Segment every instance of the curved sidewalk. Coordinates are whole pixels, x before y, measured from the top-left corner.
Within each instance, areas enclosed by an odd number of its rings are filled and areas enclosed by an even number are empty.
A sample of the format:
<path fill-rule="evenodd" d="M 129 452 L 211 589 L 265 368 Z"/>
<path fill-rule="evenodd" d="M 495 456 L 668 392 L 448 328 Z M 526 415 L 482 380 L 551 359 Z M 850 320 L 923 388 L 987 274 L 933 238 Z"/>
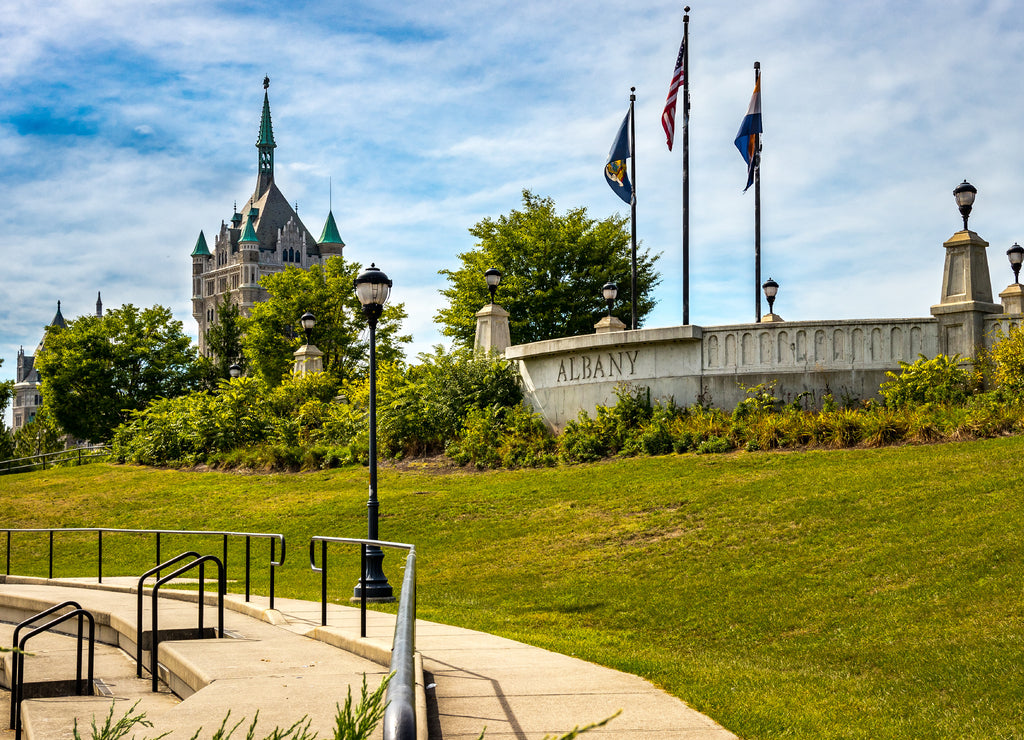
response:
<path fill-rule="evenodd" d="M 486 727 L 486 740 L 541 740 L 623 711 L 606 726 L 587 733 L 593 738 L 719 740 L 736 737 L 703 715 L 638 677 L 485 633 L 419 620 L 416 626 L 416 646 L 426 681 L 419 688 L 420 740 L 476 740 Z M 174 728 L 174 736 L 188 737 L 202 723 L 211 731 L 210 716 L 219 721 L 230 708 L 233 717 L 250 716 L 259 708 L 261 718 L 286 726 L 304 714 L 319 715 L 313 729 L 328 738 L 323 717 L 333 718 L 335 704 L 344 700 L 348 683 L 357 696 L 364 671 L 371 690 L 388 669 L 395 616 L 373 611 L 367 613 L 367 639 L 359 638 L 359 609 L 348 606 L 328 605 L 328 627 L 320 626 L 320 603 L 278 598 L 272 611 L 266 598 L 256 597 L 246 604 L 239 595 L 227 595 L 226 627 L 247 640 L 255 664 L 234 659 L 243 646 L 238 640 L 178 642 L 173 647 L 186 661 L 204 662 L 207 667 L 206 686 L 180 704 L 195 711 L 168 711 L 165 721 L 156 716 L 153 734 Z M 102 586 L 86 579 L 53 581 L 9 577 L 0 586 L 0 608 L 18 599 L 60 601 L 75 597 L 85 606 L 102 603 L 135 629 L 133 579 L 106 579 Z M 195 620 L 195 605 L 176 619 Z M 167 601 L 179 601 L 188 597 L 179 592 Z M 315 690 L 311 679 L 328 679 Z M 342 649 L 324 652 L 325 644 Z M 216 618 L 208 610 L 207 623 Z"/>

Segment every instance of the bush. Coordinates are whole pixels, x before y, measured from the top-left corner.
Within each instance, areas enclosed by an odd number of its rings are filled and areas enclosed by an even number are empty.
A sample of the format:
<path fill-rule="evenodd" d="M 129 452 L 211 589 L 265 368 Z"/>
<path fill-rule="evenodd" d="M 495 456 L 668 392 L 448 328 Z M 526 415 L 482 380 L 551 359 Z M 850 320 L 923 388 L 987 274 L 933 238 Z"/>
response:
<path fill-rule="evenodd" d="M 1003 391 L 1011 401 L 1020 403 L 1024 398 L 1024 328 L 1018 325 L 1011 328 L 1008 333 L 996 342 L 988 355 L 993 367 L 992 371 L 997 388 Z"/>
<path fill-rule="evenodd" d="M 881 384 L 880 393 L 889 408 L 904 408 L 922 405 L 928 403 L 937 403 L 949 405 L 962 405 L 967 401 L 973 390 L 972 375 L 959 365 L 959 356 L 950 357 L 940 354 L 930 360 L 921 355 L 918 360 L 912 364 L 900 362 L 901 373 L 886 372 L 886 376 L 892 379 Z"/>

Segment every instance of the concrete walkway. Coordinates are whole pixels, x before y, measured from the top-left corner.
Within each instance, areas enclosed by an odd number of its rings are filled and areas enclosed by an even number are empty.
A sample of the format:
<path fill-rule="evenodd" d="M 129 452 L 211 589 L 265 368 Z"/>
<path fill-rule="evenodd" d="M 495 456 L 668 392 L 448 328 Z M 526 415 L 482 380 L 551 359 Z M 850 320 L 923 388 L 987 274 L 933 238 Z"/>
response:
<path fill-rule="evenodd" d="M 329 604 L 327 628 L 320 626 L 320 603 L 277 598 L 272 611 L 266 598 L 256 597 L 249 603 L 229 594 L 225 622 L 234 639 L 160 643 L 160 659 L 168 667 L 162 675 L 182 701 L 164 688 L 163 704 L 139 704 L 156 726 L 138 737 L 174 730 L 173 738 L 188 738 L 201 725 L 210 735 L 230 708 L 233 718 L 260 716 L 258 732 L 289 725 L 306 714 L 321 738 L 331 737 L 336 702 L 343 702 L 349 685 L 357 697 L 364 673 L 372 690 L 387 672 L 395 616 L 372 611 L 367 614 L 367 639 L 359 638 L 359 609 Z M 421 740 L 476 740 L 486 727 L 486 740 L 532 740 L 559 734 L 622 711 L 612 722 L 587 734 L 589 738 L 720 740 L 736 736 L 641 678 L 484 633 L 420 620 L 417 624 L 416 643 L 423 678 L 418 690 Z M 136 597 L 130 579 L 106 579 L 101 587 L 93 581 L 11 578 L 0 584 L 0 619 L 10 620 L 14 606 L 23 609 L 73 599 L 97 613 L 97 622 L 107 622 L 106 640 L 115 631 L 134 659 Z M 78 716 L 80 727 L 87 726 L 94 713 L 104 718 L 111 699 L 70 699 L 28 701 L 33 723 L 42 723 L 47 713 L 66 723 L 67 735 L 60 735 L 51 717 L 44 734 L 27 734 L 27 740 L 70 738 L 70 716 Z M 160 626 L 195 626 L 196 608 L 186 593 L 161 595 Z M 207 608 L 206 624 L 216 621 L 215 612 Z M 0 644 L 9 644 L 8 631 L 1 631 Z"/>

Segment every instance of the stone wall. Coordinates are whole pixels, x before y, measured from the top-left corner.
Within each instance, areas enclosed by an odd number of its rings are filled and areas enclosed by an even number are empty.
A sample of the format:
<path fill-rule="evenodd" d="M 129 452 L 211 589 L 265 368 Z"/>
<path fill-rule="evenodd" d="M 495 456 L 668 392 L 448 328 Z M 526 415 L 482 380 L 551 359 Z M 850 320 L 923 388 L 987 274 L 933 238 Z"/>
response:
<path fill-rule="evenodd" d="M 933 318 L 862 320 L 752 324 L 713 327 L 685 326 L 571 337 L 509 347 L 504 355 L 519 362 L 527 401 L 557 431 L 582 410 L 592 413 L 597 405 L 615 404 L 615 385 L 625 382 L 650 389 L 652 400 L 673 400 L 680 405 L 691 405 L 699 399 L 729 410 L 745 397 L 744 387 L 775 382 L 777 396 L 787 400 L 809 391 L 817 404 L 824 393 L 859 398 L 875 397 L 886 372 L 898 369 L 900 361 L 912 362 L 921 354 L 931 357 L 938 353 L 938 322 Z"/>

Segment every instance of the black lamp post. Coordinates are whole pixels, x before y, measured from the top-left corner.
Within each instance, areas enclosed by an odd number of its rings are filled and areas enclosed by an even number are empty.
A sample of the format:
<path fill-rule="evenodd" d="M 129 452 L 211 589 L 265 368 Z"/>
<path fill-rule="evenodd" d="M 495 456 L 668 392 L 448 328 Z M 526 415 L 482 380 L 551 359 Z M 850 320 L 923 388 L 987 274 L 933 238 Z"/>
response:
<path fill-rule="evenodd" d="M 1024 262 L 1024 249 L 1019 244 L 1015 243 L 1011 248 L 1007 250 L 1007 255 L 1014 274 L 1014 280 L 1015 284 L 1019 284 L 1019 278 L 1022 262 Z"/>
<path fill-rule="evenodd" d="M 963 218 L 964 230 L 968 230 L 968 219 L 977 193 L 977 189 L 965 180 L 953 192 L 958 207 Z"/>
<path fill-rule="evenodd" d="M 242 369 L 237 363 L 233 363 L 229 368 L 229 374 L 232 379 L 235 379 L 240 377 L 242 373 Z"/>
<path fill-rule="evenodd" d="M 608 316 L 611 317 L 612 306 L 617 296 L 618 289 L 616 284 L 612 282 L 607 282 L 602 289 L 603 296 L 606 302 L 608 311 Z"/>
<path fill-rule="evenodd" d="M 501 281 L 502 277 L 502 273 L 497 268 L 489 268 L 484 274 L 490 294 L 490 300 L 491 304 L 495 304 L 495 295 L 497 288 Z"/>
<path fill-rule="evenodd" d="M 300 318 L 300 323 L 306 335 L 306 345 L 309 345 L 311 341 L 311 334 L 316 322 L 315 317 L 312 313 L 307 311 Z"/>
<path fill-rule="evenodd" d="M 779 288 L 779 284 L 771 278 L 769 276 L 769 279 L 763 283 L 762 288 L 765 296 L 768 302 L 769 309 L 769 313 L 773 313 L 773 304 Z"/>
<path fill-rule="evenodd" d="M 393 282 L 379 269 L 372 264 L 355 278 L 354 288 L 368 322 L 370 332 L 369 343 L 369 497 L 367 505 L 368 527 L 368 539 L 378 540 L 377 458 L 376 437 L 376 382 L 375 329 L 389 295 Z M 377 546 L 367 546 L 366 551 L 366 569 L 360 582 L 354 589 L 354 598 L 362 598 L 364 586 L 367 600 L 393 601 L 392 589 L 382 569 L 383 551 Z"/>

